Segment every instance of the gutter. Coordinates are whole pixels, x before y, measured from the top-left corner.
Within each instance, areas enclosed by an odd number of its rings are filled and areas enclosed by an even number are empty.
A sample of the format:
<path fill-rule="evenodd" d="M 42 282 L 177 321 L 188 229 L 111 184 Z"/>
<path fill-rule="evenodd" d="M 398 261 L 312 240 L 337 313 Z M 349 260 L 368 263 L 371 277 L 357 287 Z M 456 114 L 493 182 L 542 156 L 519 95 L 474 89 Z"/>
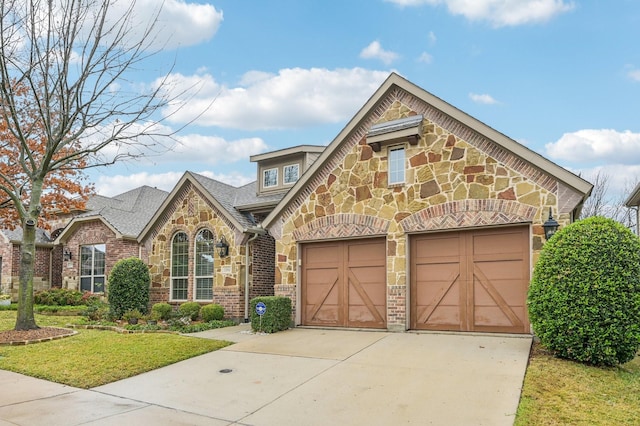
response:
<path fill-rule="evenodd" d="M 249 323 L 249 260 L 250 258 L 249 253 L 250 243 L 257 239 L 260 236 L 266 234 L 266 230 L 260 226 L 245 229 L 242 233 L 249 234 L 253 234 L 245 243 L 245 300 L 244 319 L 244 323 Z"/>

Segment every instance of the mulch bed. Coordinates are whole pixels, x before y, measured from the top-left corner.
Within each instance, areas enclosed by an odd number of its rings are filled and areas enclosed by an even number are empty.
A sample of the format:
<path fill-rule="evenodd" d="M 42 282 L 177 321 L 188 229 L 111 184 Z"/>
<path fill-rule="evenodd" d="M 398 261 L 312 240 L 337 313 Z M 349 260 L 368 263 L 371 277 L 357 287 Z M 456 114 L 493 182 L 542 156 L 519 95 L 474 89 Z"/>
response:
<path fill-rule="evenodd" d="M 70 336 L 77 334 L 77 331 L 58 327 L 42 327 L 42 328 L 31 330 L 18 331 L 14 330 L 0 331 L 0 346 L 5 345 L 22 345 L 41 342 L 48 341 Z"/>

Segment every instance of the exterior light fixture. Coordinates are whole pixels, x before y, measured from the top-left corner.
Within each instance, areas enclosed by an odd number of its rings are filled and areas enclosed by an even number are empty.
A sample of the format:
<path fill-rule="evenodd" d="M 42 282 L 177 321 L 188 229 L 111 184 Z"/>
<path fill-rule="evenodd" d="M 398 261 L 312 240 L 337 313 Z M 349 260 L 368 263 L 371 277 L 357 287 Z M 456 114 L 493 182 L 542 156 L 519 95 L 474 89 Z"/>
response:
<path fill-rule="evenodd" d="M 544 229 L 545 239 L 548 240 L 556 233 L 559 227 L 559 223 L 553 218 L 552 214 L 552 210 L 553 209 L 549 208 L 549 215 L 548 219 L 544 222 L 543 227 Z"/>
<path fill-rule="evenodd" d="M 219 241 L 219 242 L 215 244 L 215 246 L 218 250 L 219 256 L 222 258 L 228 256 L 229 249 L 229 245 L 226 240 L 224 236 L 222 236 Z"/>
<path fill-rule="evenodd" d="M 66 261 L 71 261 L 72 259 L 72 252 L 67 248 L 66 247 L 63 251 L 63 260 Z"/>

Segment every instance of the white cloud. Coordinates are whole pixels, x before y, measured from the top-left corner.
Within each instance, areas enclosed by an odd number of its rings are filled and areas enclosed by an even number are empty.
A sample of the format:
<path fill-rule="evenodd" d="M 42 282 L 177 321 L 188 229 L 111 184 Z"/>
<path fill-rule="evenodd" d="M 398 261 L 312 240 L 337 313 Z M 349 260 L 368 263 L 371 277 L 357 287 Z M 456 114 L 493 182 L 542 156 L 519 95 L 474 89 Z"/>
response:
<path fill-rule="evenodd" d="M 558 0 L 385 0 L 403 7 L 427 5 L 434 6 L 444 4 L 453 15 L 461 15 L 472 21 L 486 21 L 495 27 L 510 26 L 545 22 L 560 14 L 573 10 L 575 6 L 574 1 Z"/>
<path fill-rule="evenodd" d="M 210 4 L 189 3 L 184 0 L 165 0 L 161 2 L 154 0 L 137 0 L 134 4 L 133 16 L 140 16 L 148 18 L 152 18 L 157 15 L 156 32 L 153 44 L 156 48 L 162 47 L 168 49 L 193 45 L 209 40 L 214 36 L 220 26 L 223 19 L 223 13 Z M 115 17 L 120 18 L 130 6 L 129 2 L 115 2 L 113 11 Z M 145 29 L 145 22 L 138 25 L 134 25 L 132 29 L 139 37 Z"/>
<path fill-rule="evenodd" d="M 397 53 L 390 51 L 384 50 L 381 45 L 378 41 L 373 41 L 366 47 L 360 52 L 360 57 L 364 59 L 376 59 L 381 60 L 384 64 L 388 65 L 400 57 Z"/>
<path fill-rule="evenodd" d="M 567 161 L 575 164 L 595 162 L 609 164 L 625 164 L 629 165 L 640 164 L 640 133 L 634 133 L 628 130 L 621 132 L 611 129 L 585 129 L 570 133 L 566 133 L 557 141 L 545 145 L 547 155 L 554 159 Z"/>
<path fill-rule="evenodd" d="M 433 56 L 426 52 L 424 52 L 417 58 L 418 62 L 429 64 L 433 62 Z"/>
<path fill-rule="evenodd" d="M 435 34 L 433 31 L 429 31 L 428 36 L 428 40 L 430 45 L 432 46 L 436 44 L 437 39 Z"/>
<path fill-rule="evenodd" d="M 640 181 L 640 165 L 610 164 L 593 167 L 570 169 L 573 173 L 580 175 L 584 179 L 594 184 L 598 174 L 607 178 L 607 198 L 613 201 L 624 201 L 631 193 L 636 183 Z"/>
<path fill-rule="evenodd" d="M 248 72 L 241 79 L 239 86 L 229 87 L 218 84 L 211 75 L 199 75 L 187 76 L 176 74 L 170 76 L 171 84 L 166 87 L 172 92 L 166 95 L 171 98 L 191 89 L 192 95 L 182 103 L 174 102 L 162 112 L 171 122 L 186 123 L 195 120 L 195 124 L 203 126 L 214 126 L 247 130 L 257 130 L 297 128 L 328 123 L 338 123 L 349 119 L 375 91 L 390 74 L 386 71 L 373 71 L 360 68 L 331 70 L 318 68 L 307 69 L 295 68 L 281 69 L 276 75 L 255 71 Z"/>
<path fill-rule="evenodd" d="M 152 174 L 146 172 L 136 173 L 126 175 L 100 176 L 96 183 L 96 192 L 101 195 L 106 196 L 114 196 L 144 185 L 150 186 L 170 192 L 183 175 L 184 171 L 179 172 L 171 172 Z M 208 171 L 200 171 L 195 173 L 238 187 L 251 182 L 255 180 L 255 176 L 247 176 L 239 173 L 223 174 L 218 174 Z"/>
<path fill-rule="evenodd" d="M 490 105 L 499 103 L 498 102 L 498 101 L 488 94 L 481 94 L 469 93 L 469 97 L 472 101 L 476 103 Z"/>
<path fill-rule="evenodd" d="M 627 76 L 632 80 L 640 82 L 640 70 L 638 69 L 632 69 L 627 72 Z"/>

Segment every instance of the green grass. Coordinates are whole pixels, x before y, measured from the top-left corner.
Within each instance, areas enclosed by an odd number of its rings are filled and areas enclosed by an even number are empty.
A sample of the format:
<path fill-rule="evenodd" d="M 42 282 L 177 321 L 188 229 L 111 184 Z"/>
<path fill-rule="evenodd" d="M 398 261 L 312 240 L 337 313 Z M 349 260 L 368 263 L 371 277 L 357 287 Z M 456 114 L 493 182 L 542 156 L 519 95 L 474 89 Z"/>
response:
<path fill-rule="evenodd" d="M 90 388 L 129 377 L 202 354 L 217 350 L 230 344 L 229 342 L 210 340 L 163 333 L 123 334 L 110 331 L 92 330 L 78 330 L 78 335 L 48 342 L 22 346 L 0 346 L 0 368 L 35 377 L 80 388 Z M 62 326 L 79 321 L 80 317 L 36 315 L 36 322 L 41 326 Z M 0 312 L 0 330 L 12 329 L 15 323 L 15 312 Z"/>
<path fill-rule="evenodd" d="M 526 375 L 522 394 L 515 422 L 515 426 L 536 425 L 638 425 L 640 421 L 640 356 L 630 362 L 618 367 L 610 368 L 599 368 L 556 358 L 535 344 Z"/>

